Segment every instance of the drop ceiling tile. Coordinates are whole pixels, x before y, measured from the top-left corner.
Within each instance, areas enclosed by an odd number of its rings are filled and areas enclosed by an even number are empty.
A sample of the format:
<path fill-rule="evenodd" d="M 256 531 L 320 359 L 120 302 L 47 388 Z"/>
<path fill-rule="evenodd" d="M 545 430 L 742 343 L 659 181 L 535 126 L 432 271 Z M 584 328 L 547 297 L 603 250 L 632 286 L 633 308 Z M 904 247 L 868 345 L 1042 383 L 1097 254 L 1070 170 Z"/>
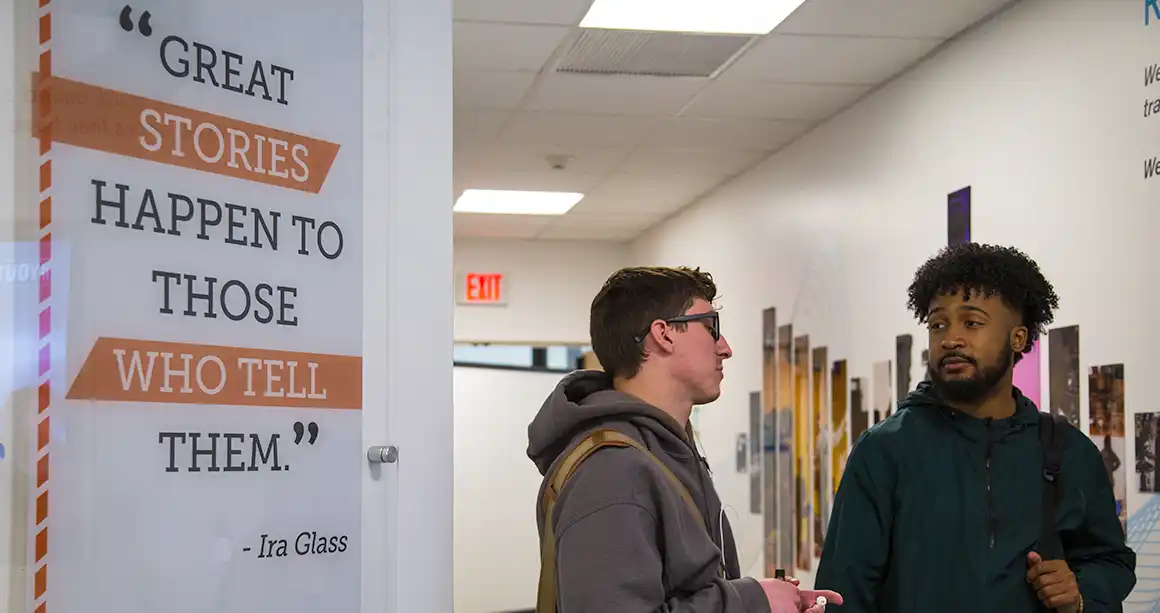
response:
<path fill-rule="evenodd" d="M 459 108 L 498 109 L 515 109 L 536 78 L 536 73 L 530 72 L 456 70 L 454 74 L 454 105 Z"/>
<path fill-rule="evenodd" d="M 1124 20 L 1123 13 L 1108 10 L 1108 0 L 1054 0 L 1048 4 L 1020 3 L 1003 13 L 1001 17 L 1004 21 L 1069 22 L 1085 24 L 1119 24 Z"/>
<path fill-rule="evenodd" d="M 590 214 L 606 215 L 614 215 L 629 212 L 653 215 L 665 215 L 683 206 L 697 196 L 680 193 L 666 193 L 652 192 L 633 194 L 604 192 L 597 190 L 591 194 L 587 195 L 582 203 L 586 205 L 584 210 Z"/>
<path fill-rule="evenodd" d="M 557 191 L 587 193 L 603 180 L 603 175 L 568 172 L 563 173 L 547 171 L 527 172 L 489 169 L 483 170 L 468 168 L 461 169 L 457 168 L 456 172 L 459 177 L 459 182 L 464 188 L 481 189 L 540 191 Z"/>
<path fill-rule="evenodd" d="M 632 240 L 643 231 L 634 228 L 614 226 L 604 227 L 580 228 L 568 226 L 549 226 L 536 235 L 535 239 L 565 241 L 570 240 L 592 242 L 625 243 Z"/>
<path fill-rule="evenodd" d="M 671 173 L 675 174 L 696 173 L 730 176 L 734 176 L 751 168 L 769 155 L 769 151 L 748 149 L 674 148 L 643 148 L 635 151 L 620 167 L 620 172 L 633 173 Z"/>
<path fill-rule="evenodd" d="M 708 83 L 708 79 L 698 78 L 607 75 L 552 74 L 546 77 L 536 88 L 525 105 L 528 110 L 648 116 L 669 115 L 675 114 Z"/>
<path fill-rule="evenodd" d="M 569 27 L 555 26 L 522 25 L 466 22 L 455 22 L 454 27 L 454 70 L 468 69 L 473 70 L 539 71 L 570 31 Z"/>
<path fill-rule="evenodd" d="M 606 115 L 529 112 L 518 113 L 499 138 L 499 142 L 507 144 L 545 144 L 564 148 L 573 147 L 615 147 L 632 146 L 640 142 L 657 122 L 647 118 Z"/>
<path fill-rule="evenodd" d="M 555 220 L 555 216 L 507 215 L 475 214 L 465 213 L 454 213 L 453 218 L 454 235 L 459 236 L 466 236 L 496 238 L 533 238 Z"/>
<path fill-rule="evenodd" d="M 639 229 L 649 226 L 664 217 L 668 213 L 632 211 L 616 211 L 604 212 L 585 209 L 582 201 L 576 207 L 551 225 L 579 228 L 626 227 Z"/>
<path fill-rule="evenodd" d="M 634 238 L 658 220 L 663 218 L 663 215 L 652 215 L 646 218 L 638 218 L 630 222 L 613 216 L 599 215 L 588 218 L 575 217 L 572 212 L 546 226 L 535 236 L 539 240 L 567 240 L 626 241 Z"/>
<path fill-rule="evenodd" d="M 869 90 L 871 86 L 861 85 L 808 84 L 771 83 L 743 81 L 718 81 L 705 90 L 681 115 L 692 117 L 808 120 L 818 121 L 829 118 L 836 112 L 852 103 Z"/>
<path fill-rule="evenodd" d="M 911 65 L 943 41 L 936 38 L 885 38 L 789 35 L 775 34 L 764 39 L 745 54 L 725 72 L 721 79 L 736 79 L 807 83 L 844 83 L 874 85 L 883 82 Z"/>
<path fill-rule="evenodd" d="M 720 174 L 704 173 L 684 173 L 677 175 L 663 170 L 656 172 L 615 173 L 606 178 L 599 188 L 598 193 L 605 194 L 633 195 L 651 192 L 692 197 L 704 192 L 722 181 L 724 177 Z"/>
<path fill-rule="evenodd" d="M 461 160 L 464 168 L 482 172 L 491 171 L 504 171 L 528 173 L 603 175 L 614 171 L 632 150 L 627 147 L 612 148 L 580 147 L 565 148 L 533 145 L 494 145 L 465 147 Z M 564 161 L 564 168 L 554 168 L 552 163 Z M 461 152 L 457 149 L 455 153 L 458 157 Z"/>
<path fill-rule="evenodd" d="M 812 122 L 800 121 L 776 121 L 749 119 L 713 119 L 686 117 L 674 117 L 663 122 L 646 142 L 648 147 L 689 148 L 735 148 L 774 151 L 806 131 Z"/>
<path fill-rule="evenodd" d="M 921 37 L 948 38 L 986 17 L 1006 4 L 1008 0 L 956 0 L 952 2 L 933 2 L 929 0 L 808 0 L 776 29 L 776 33 L 870 36 Z"/>
<path fill-rule="evenodd" d="M 453 148 L 453 173 L 456 179 L 469 176 L 472 171 L 478 172 L 480 165 L 480 160 L 485 154 L 488 149 L 487 145 L 473 144 L 461 144 L 457 143 Z"/>
<path fill-rule="evenodd" d="M 453 118 L 453 128 L 454 148 L 491 141 L 500 134 L 501 130 L 512 114 L 510 112 L 490 110 L 489 111 L 456 109 Z"/>
<path fill-rule="evenodd" d="M 584 200 L 586 212 L 616 213 L 656 213 L 676 211 L 727 179 L 726 176 L 688 173 L 680 175 L 665 172 L 661 173 L 620 173 L 610 176 Z"/>
<path fill-rule="evenodd" d="M 453 0 L 453 18 L 458 20 L 565 25 L 577 25 L 589 8 L 591 0 Z"/>

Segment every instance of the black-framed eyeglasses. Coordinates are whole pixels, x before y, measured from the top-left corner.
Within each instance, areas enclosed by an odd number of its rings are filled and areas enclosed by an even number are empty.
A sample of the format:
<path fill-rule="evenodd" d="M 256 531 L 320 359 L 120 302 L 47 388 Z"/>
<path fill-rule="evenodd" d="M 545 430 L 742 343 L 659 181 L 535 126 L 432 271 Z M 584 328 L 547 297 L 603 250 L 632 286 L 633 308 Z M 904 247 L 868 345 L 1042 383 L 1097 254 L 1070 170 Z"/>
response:
<path fill-rule="evenodd" d="M 720 332 L 719 313 L 715 311 L 685 315 L 664 319 L 663 321 L 668 324 L 685 323 L 699 321 L 703 322 L 714 340 L 716 341 L 720 339 Z M 635 342 L 640 343 L 648 334 L 648 328 L 643 332 L 635 337 Z"/>

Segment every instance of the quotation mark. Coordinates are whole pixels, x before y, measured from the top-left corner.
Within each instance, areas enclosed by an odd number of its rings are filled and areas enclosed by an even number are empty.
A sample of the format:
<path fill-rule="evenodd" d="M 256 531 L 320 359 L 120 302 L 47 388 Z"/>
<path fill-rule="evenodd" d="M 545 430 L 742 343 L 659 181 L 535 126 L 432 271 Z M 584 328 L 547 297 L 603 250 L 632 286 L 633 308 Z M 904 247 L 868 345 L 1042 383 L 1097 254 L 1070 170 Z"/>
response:
<path fill-rule="evenodd" d="M 152 35 L 153 31 L 150 21 L 152 16 L 150 12 L 146 11 L 142 13 L 137 24 L 135 24 L 132 15 L 133 8 L 127 4 L 122 10 L 120 14 L 120 26 L 127 32 L 132 32 L 136 27 L 143 36 L 148 37 Z"/>
<path fill-rule="evenodd" d="M 295 422 L 294 427 L 295 436 L 294 443 L 297 445 L 301 443 L 306 432 L 309 432 L 308 444 L 312 445 L 316 442 L 319 431 L 318 425 L 314 422 L 310 422 L 307 426 L 301 422 Z"/>

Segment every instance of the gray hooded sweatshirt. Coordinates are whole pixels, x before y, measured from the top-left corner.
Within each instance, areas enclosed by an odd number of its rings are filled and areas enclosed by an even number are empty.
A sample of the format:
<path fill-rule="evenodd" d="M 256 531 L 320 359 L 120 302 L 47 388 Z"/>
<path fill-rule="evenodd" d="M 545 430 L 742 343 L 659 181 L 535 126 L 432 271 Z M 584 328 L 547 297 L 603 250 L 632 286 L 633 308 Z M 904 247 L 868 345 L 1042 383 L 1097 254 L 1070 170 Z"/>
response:
<path fill-rule="evenodd" d="M 528 454 L 542 475 L 547 475 L 575 444 L 594 428 L 611 427 L 641 442 L 684 483 L 709 525 L 710 534 L 690 510 L 672 483 L 654 463 L 638 450 L 630 448 L 604 448 L 588 458 L 572 476 L 556 502 L 553 520 L 557 542 L 558 613 L 769 613 L 770 608 L 761 586 L 752 578 L 741 578 L 734 539 L 705 463 L 677 421 L 664 412 L 632 396 L 613 390 L 610 376 L 598 371 L 575 371 L 561 380 L 530 425 Z M 541 538 L 544 530 L 542 519 L 538 519 Z M 724 564 L 725 578 L 718 572 Z"/>

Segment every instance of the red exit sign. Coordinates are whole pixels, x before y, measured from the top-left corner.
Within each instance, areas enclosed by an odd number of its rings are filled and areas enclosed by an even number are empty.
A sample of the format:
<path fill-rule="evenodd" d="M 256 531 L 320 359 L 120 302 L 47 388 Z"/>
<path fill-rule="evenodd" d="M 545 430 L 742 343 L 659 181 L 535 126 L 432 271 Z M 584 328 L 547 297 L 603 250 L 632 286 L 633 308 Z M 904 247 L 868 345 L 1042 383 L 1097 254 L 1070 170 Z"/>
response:
<path fill-rule="evenodd" d="M 504 278 L 503 273 L 466 273 L 464 278 L 463 295 L 463 302 L 470 304 L 503 304 L 505 299 L 503 292 Z"/>

